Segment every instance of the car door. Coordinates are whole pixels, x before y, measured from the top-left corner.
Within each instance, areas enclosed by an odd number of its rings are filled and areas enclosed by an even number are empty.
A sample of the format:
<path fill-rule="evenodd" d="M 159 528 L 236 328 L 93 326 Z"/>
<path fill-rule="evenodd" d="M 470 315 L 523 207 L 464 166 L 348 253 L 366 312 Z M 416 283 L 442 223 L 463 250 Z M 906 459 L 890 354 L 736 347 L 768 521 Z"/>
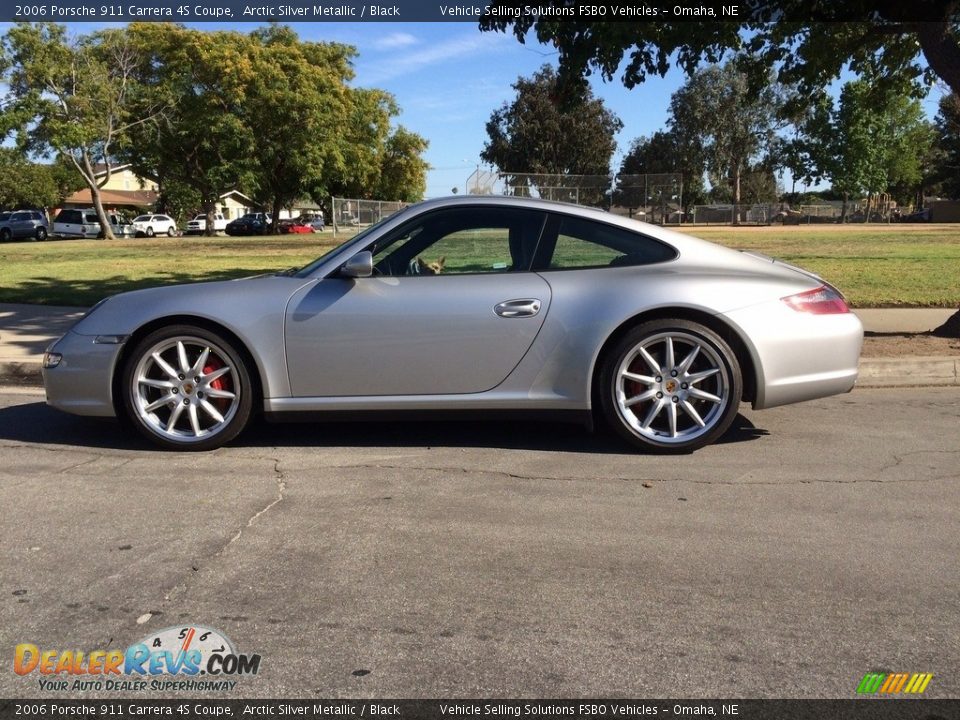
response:
<path fill-rule="evenodd" d="M 549 284 L 528 268 L 546 216 L 542 213 L 525 209 L 472 207 L 423 213 L 377 241 L 373 247 L 376 275 L 366 278 L 327 277 L 300 289 L 287 306 L 285 329 L 288 369 L 294 397 L 421 395 L 476 393 L 494 388 L 509 375 L 532 345 L 548 311 L 551 298 Z"/>
<path fill-rule="evenodd" d="M 22 238 L 32 236 L 34 225 L 32 221 L 31 213 L 27 212 L 14 212 L 10 219 L 10 226 L 13 238 Z"/>

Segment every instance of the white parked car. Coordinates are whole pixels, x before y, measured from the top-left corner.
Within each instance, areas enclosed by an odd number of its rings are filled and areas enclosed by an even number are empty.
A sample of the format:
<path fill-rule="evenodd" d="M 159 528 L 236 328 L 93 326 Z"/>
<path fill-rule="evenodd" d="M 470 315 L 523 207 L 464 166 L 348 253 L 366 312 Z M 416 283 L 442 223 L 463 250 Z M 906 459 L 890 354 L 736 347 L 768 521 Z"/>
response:
<path fill-rule="evenodd" d="M 187 224 L 185 232 L 186 235 L 201 235 L 205 233 L 206 229 L 206 214 L 197 214 L 194 219 L 190 220 Z M 226 228 L 227 222 L 226 218 L 220 213 L 214 213 L 214 228 L 215 232 L 224 232 Z"/>
<path fill-rule="evenodd" d="M 142 215 L 135 218 L 133 222 L 133 229 L 136 236 L 140 236 L 153 237 L 159 234 L 165 234 L 173 238 L 177 233 L 176 221 L 166 215 L 152 214 L 150 215 Z"/>

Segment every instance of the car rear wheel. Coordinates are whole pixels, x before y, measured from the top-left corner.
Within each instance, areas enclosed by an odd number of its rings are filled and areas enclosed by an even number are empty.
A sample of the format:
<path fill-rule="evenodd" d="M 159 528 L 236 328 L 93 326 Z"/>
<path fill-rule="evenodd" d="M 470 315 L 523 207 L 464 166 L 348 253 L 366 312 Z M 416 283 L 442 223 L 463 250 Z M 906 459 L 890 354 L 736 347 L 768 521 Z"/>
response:
<path fill-rule="evenodd" d="M 222 446 L 242 431 L 251 416 L 253 404 L 253 385 L 243 357 L 229 341 L 217 333 L 196 326 L 176 325 L 155 331 L 139 342 L 129 356 L 122 376 L 122 403 L 127 418 L 140 434 L 162 447 L 180 450 L 209 450 Z"/>
<path fill-rule="evenodd" d="M 167 235 L 172 238 L 176 236 L 176 229 L 172 226 L 170 226 L 167 231 Z"/>
<path fill-rule="evenodd" d="M 9 242 L 12 238 L 12 234 L 9 228 L 0 229 L 0 242 Z"/>
<path fill-rule="evenodd" d="M 36 228 L 35 233 L 35 237 L 37 241 L 45 241 L 48 236 L 47 228 L 41 226 Z"/>
<path fill-rule="evenodd" d="M 636 446 L 662 453 L 690 452 L 713 442 L 727 430 L 736 416 L 742 391 L 742 376 L 735 354 L 720 336 L 700 324 L 684 320 L 657 320 L 641 324 L 628 332 L 607 355 L 600 374 L 601 406 L 606 420 L 617 433 Z"/>

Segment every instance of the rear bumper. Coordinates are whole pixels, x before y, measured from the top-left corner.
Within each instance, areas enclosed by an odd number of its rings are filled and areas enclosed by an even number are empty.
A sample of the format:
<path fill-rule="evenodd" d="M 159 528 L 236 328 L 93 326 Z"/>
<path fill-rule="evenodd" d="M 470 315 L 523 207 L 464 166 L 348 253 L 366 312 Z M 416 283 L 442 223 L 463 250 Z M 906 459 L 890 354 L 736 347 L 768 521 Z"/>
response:
<path fill-rule="evenodd" d="M 112 399 L 112 377 L 123 345 L 117 344 L 96 344 L 93 336 L 82 335 L 69 331 L 47 349 L 62 354 L 62 360 L 57 367 L 42 369 L 47 403 L 53 407 L 77 415 L 108 417 L 116 415 Z"/>
<path fill-rule="evenodd" d="M 742 330 L 741 337 L 750 338 L 756 371 L 757 389 L 753 404 L 754 409 L 762 409 L 849 392 L 857 380 L 859 357 L 863 339 L 863 327 L 854 313 L 817 315 L 795 311 L 779 300 L 727 313 L 725 317 Z"/>

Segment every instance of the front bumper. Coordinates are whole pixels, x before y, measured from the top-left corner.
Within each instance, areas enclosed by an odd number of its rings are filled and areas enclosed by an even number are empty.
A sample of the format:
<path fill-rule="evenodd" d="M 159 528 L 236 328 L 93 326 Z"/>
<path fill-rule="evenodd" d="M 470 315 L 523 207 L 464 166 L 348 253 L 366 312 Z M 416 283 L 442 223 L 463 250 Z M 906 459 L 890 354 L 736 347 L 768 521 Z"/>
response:
<path fill-rule="evenodd" d="M 96 336 L 82 335 L 70 331 L 48 347 L 48 351 L 63 355 L 58 366 L 42 370 L 47 402 L 52 407 L 77 415 L 108 417 L 115 416 L 112 393 L 112 380 L 123 345 L 119 344 L 95 343 Z"/>

